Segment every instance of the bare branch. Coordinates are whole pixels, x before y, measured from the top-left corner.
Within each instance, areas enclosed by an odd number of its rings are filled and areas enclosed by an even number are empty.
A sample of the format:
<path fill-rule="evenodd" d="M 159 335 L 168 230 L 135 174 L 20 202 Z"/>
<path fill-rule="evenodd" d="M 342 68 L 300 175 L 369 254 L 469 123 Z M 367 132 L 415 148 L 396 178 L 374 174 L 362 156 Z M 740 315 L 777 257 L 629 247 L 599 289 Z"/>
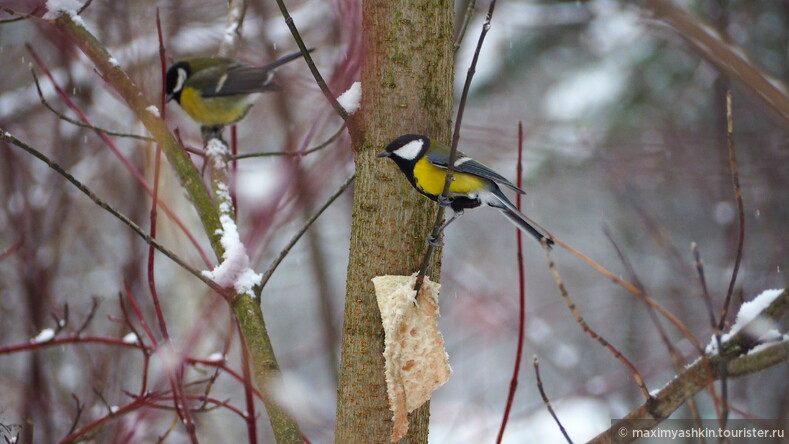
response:
<path fill-rule="evenodd" d="M 727 127 L 726 136 L 729 161 L 733 184 L 734 192 L 738 210 L 738 233 L 737 248 L 733 271 L 726 295 L 724 304 L 718 324 L 718 330 L 722 330 L 725 326 L 726 321 L 733 292 L 742 258 L 745 232 L 744 204 L 740 186 L 736 155 L 734 144 L 734 138 L 732 102 L 732 95 L 731 90 L 728 90 L 726 96 L 726 105 Z"/>
<path fill-rule="evenodd" d="M 522 360 L 522 355 L 525 337 L 525 272 L 523 255 L 522 234 L 522 230 L 515 228 L 516 237 L 518 272 L 518 309 L 518 334 L 515 361 L 507 399 L 501 425 L 497 437 L 497 443 L 501 443 L 514 400 L 515 395 L 518 384 L 518 377 Z M 522 187 L 523 134 L 523 126 L 521 121 L 518 125 L 518 158 L 516 166 L 517 186 Z M 516 198 L 516 207 L 520 212 L 522 200 L 519 193 Z"/>
<path fill-rule="evenodd" d="M 542 241 L 548 263 L 548 266 L 554 277 L 557 286 L 562 296 L 576 321 L 585 333 L 611 352 L 613 356 L 625 365 L 631 373 L 636 383 L 641 390 L 648 402 L 652 396 L 646 386 L 642 377 L 634 365 L 615 347 L 592 329 L 589 326 L 581 315 L 569 294 L 551 257 L 549 248 L 545 239 Z"/>
<path fill-rule="evenodd" d="M 347 123 L 343 123 L 343 125 L 331 136 L 327 140 L 316 146 L 303 151 L 291 152 L 271 152 L 249 153 L 236 155 L 231 157 L 232 160 L 238 160 L 250 158 L 284 156 L 301 157 L 316 152 L 325 148 L 332 144 L 343 132 L 347 126 Z"/>
<path fill-rule="evenodd" d="M 549 399 L 546 394 L 544 388 L 540 375 L 539 370 L 539 360 L 536 355 L 533 360 L 533 365 L 535 373 L 537 387 L 542 398 L 544 404 L 553 418 L 568 443 L 572 444 L 573 442 L 556 414 Z"/>
<path fill-rule="evenodd" d="M 150 141 L 155 140 L 151 137 L 113 131 L 90 124 L 81 122 L 77 120 L 73 119 L 58 111 L 51 105 L 47 101 L 44 96 L 37 76 L 34 70 L 31 69 L 31 74 L 41 103 L 48 109 L 62 120 L 77 126 L 106 134 L 110 136 L 130 138 L 139 140 Z"/>
<path fill-rule="evenodd" d="M 292 248 L 309 228 L 334 201 L 349 187 L 356 177 L 354 174 L 345 181 L 334 194 L 330 196 L 324 204 L 311 218 L 307 220 L 288 243 L 280 252 L 278 256 L 264 273 L 260 285 L 261 290 L 270 278 L 276 269 Z"/>
<path fill-rule="evenodd" d="M 313 61 L 309 51 L 302 38 L 297 28 L 284 3 L 284 0 L 275 0 L 278 5 L 285 22 L 292 34 L 316 82 L 327 100 L 343 120 L 347 120 L 349 116 L 346 110 L 338 102 L 336 97 L 329 88 Z"/>
<path fill-rule="evenodd" d="M 15 146 L 20 148 L 47 164 L 50 168 L 63 177 L 92 200 L 96 204 L 111 214 L 134 231 L 147 243 L 155 248 L 184 269 L 205 283 L 220 294 L 224 294 L 224 290 L 215 283 L 201 274 L 201 272 L 190 266 L 174 253 L 159 243 L 150 236 L 135 223 L 117 210 L 94 194 L 91 190 L 66 171 L 58 164 L 39 151 L 26 144 L 9 133 L 5 131 L 0 126 L 0 140 L 4 140 Z"/>
<path fill-rule="evenodd" d="M 463 19 L 463 21 L 456 37 L 453 47 L 454 52 L 457 52 L 459 49 L 466 32 L 469 23 L 473 15 L 475 8 L 476 4 L 476 0 L 469 0 Z"/>

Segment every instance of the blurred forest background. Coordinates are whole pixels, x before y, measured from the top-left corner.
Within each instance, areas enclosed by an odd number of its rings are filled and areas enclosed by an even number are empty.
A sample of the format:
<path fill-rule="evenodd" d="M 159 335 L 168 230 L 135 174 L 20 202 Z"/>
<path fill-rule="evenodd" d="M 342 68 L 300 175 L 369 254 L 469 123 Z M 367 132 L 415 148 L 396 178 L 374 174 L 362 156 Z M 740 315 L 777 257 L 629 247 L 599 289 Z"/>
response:
<path fill-rule="evenodd" d="M 730 281 L 737 248 L 738 221 L 725 135 L 725 80 L 678 35 L 636 3 L 605 0 L 569 2 L 500 1 L 469 98 L 459 148 L 508 177 L 515 178 L 519 121 L 524 125 L 524 212 L 568 243 L 628 280 L 637 280 L 649 295 L 680 318 L 704 344 L 712 333 L 690 246 L 695 242 L 702 254 L 709 292 L 718 313 Z M 132 232 L 28 154 L 3 143 L 0 155 L 0 347 L 24 343 L 69 316 L 63 332 L 75 332 L 92 313 L 83 334 L 120 339 L 128 334 L 118 296 L 127 286 L 146 314 L 153 314 L 146 277 L 147 246 Z M 454 374 L 431 401 L 430 443 L 495 442 L 515 357 L 518 306 L 515 229 L 492 209 L 468 212 L 448 229 L 444 251 L 440 322 Z M 64 91 L 97 127 L 144 136 L 145 129 L 96 74 L 82 53 L 47 23 L 32 19 L 9 22 L 14 16 L 2 11 L 0 29 L 0 127 L 50 156 L 105 200 L 145 228 L 151 201 L 138 181 L 93 130 L 68 123 L 41 104 L 30 71 L 37 73 L 45 99 L 55 110 L 75 119 L 31 54 L 40 56 Z M 263 312 L 283 373 L 288 402 L 305 435 L 315 444 L 333 441 L 339 342 L 351 219 L 350 191 L 333 204 L 288 255 L 263 292 Z M 526 240 L 526 344 L 519 386 L 504 442 L 559 442 L 561 435 L 548 415 L 534 383 L 530 356 L 539 356 L 544 386 L 570 436 L 578 443 L 590 438 L 643 402 L 628 370 L 578 328 L 559 293 L 540 246 Z M 128 401 L 139 385 L 141 354 L 136 350 L 90 343 L 65 345 L 0 356 L 0 437 L 34 427 L 36 443 L 57 442 L 68 433 L 80 408 L 82 423 Z M 733 300 L 733 310 L 765 289 L 787 287 L 789 263 L 789 136 L 787 124 L 736 83 L 733 87 L 735 143 L 745 214 L 745 243 Z M 238 228 L 258 272 L 265 270 L 302 223 L 354 170 L 347 132 L 325 148 L 305 156 L 279 155 L 237 161 Z M 224 1 L 93 1 L 81 16 L 132 78 L 157 104 L 162 90 L 155 19 L 158 7 L 169 58 L 215 53 L 225 31 L 227 10 Z M 623 352 L 641 371 L 650 390 L 662 387 L 676 372 L 644 304 L 559 247 L 552 253 L 567 288 L 589 325 Z M 297 61 L 276 72 L 284 92 L 264 95 L 237 128 L 238 153 L 293 153 L 319 145 L 340 130 L 342 124 L 323 97 L 303 62 Z M 701 21 L 724 30 L 758 67 L 781 83 L 789 80 L 789 1 L 700 1 L 678 2 Z M 292 14 L 328 83 L 337 96 L 358 78 L 362 45 L 358 2 L 309 0 L 288 2 Z M 164 258 L 157 259 L 157 284 L 171 335 L 195 357 L 223 351 L 230 328 L 229 314 L 204 285 Z M 789 418 L 789 381 L 786 363 L 729 383 L 733 418 Z M 274 2 L 249 2 L 238 59 L 259 65 L 297 49 Z M 94 431 L 97 442 L 186 441 L 171 412 L 138 409 Z M 203 442 L 243 442 L 247 433 L 242 420 L 225 408 L 196 416 Z M 211 269 L 175 222 L 161 214 L 158 238 L 197 268 Z M 160 194 L 208 252 L 184 194 L 166 166 Z M 153 169 L 153 143 L 113 135 L 118 151 L 150 180 Z M 480 2 L 457 56 L 457 92 L 462 85 L 487 5 Z M 199 127 L 171 102 L 166 120 L 188 147 L 201 148 Z M 212 396 L 243 408 L 243 387 L 221 374 L 212 387 Z M 669 326 L 669 337 L 688 363 L 698 357 L 690 342 Z M 25 13 L 44 7 L 39 1 L 3 0 L 1 6 Z M 715 418 L 713 403 L 703 394 L 696 397 L 702 417 Z M 215 370 L 199 365 L 188 370 L 194 379 L 210 378 Z M 237 344 L 229 349 L 228 366 L 240 368 Z M 271 442 L 269 426 L 259 420 L 261 442 Z M 166 386 L 166 378 L 152 370 L 150 384 Z M 457 4 L 458 23 L 467 4 Z M 684 407 L 676 417 L 690 417 Z"/>

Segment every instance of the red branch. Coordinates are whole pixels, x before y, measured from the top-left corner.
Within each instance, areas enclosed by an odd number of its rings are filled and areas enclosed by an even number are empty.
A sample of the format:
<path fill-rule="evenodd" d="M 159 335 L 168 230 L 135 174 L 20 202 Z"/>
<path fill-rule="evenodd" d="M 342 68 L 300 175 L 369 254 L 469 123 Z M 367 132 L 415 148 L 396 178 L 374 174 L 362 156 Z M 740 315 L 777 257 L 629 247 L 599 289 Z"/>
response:
<path fill-rule="evenodd" d="M 525 322 L 525 273 L 522 244 L 522 233 L 520 229 L 516 229 L 517 255 L 519 282 L 519 317 L 518 336 L 515 362 L 505 409 L 496 442 L 498 444 L 502 442 L 503 436 L 510 414 L 518 384 L 518 377 L 522 359 L 522 354 L 524 342 Z M 518 157 L 516 169 L 517 174 L 516 183 L 518 188 L 522 188 L 522 163 L 523 141 L 523 129 L 522 122 L 518 123 Z M 521 194 L 516 194 L 516 208 L 521 211 Z"/>

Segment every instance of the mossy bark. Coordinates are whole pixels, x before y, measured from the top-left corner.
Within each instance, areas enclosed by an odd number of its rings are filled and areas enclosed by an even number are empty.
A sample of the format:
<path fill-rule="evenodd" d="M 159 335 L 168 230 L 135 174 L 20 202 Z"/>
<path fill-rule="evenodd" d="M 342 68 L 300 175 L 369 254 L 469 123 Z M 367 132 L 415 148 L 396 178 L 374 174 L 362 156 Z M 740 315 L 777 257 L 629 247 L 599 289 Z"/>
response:
<path fill-rule="evenodd" d="M 453 91 L 453 3 L 446 0 L 431 2 L 403 0 L 388 2 L 363 2 L 363 39 L 366 44 L 362 69 L 362 108 L 350 121 L 357 177 L 355 190 L 342 344 L 342 357 L 338 395 L 336 443 L 389 443 L 392 430 L 392 413 L 389 408 L 384 377 L 383 350 L 383 330 L 371 279 L 379 274 L 409 275 L 417 271 L 427 247 L 426 238 L 432 227 L 437 206 L 414 191 L 393 163 L 374 157 L 389 141 L 404 133 L 421 133 L 446 143 L 450 140 Z M 429 407 L 425 405 L 411 414 L 409 434 L 399 442 L 427 443 Z M 437 282 L 441 255 L 437 252 L 430 272 L 431 278 Z"/>

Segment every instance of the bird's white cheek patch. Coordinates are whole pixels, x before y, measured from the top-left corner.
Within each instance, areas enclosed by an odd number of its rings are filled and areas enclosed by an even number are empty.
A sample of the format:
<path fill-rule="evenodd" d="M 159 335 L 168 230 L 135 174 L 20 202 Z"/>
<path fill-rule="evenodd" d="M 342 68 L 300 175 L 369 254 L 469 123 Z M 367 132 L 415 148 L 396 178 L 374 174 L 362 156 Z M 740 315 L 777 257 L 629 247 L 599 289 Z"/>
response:
<path fill-rule="evenodd" d="M 174 86 L 173 92 L 180 92 L 183 87 L 187 77 L 187 71 L 182 68 L 178 68 L 177 73 L 178 75 L 175 87 Z"/>
<path fill-rule="evenodd" d="M 418 156 L 421 151 L 425 141 L 419 140 L 415 140 L 410 142 L 395 150 L 393 153 L 399 157 L 408 160 L 413 160 Z"/>

